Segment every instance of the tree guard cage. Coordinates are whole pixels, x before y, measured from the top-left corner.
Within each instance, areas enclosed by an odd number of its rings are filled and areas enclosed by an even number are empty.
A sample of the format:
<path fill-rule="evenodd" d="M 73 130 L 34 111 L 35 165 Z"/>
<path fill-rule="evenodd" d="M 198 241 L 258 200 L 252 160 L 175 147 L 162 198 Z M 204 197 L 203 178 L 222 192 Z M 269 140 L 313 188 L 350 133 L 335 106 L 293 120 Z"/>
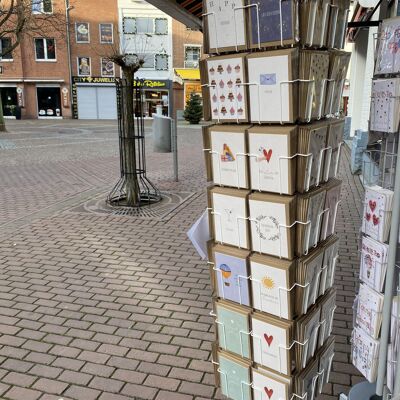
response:
<path fill-rule="evenodd" d="M 110 205 L 128 207 L 139 207 L 156 203 L 161 200 L 161 193 L 146 175 L 145 133 L 144 124 L 143 93 L 143 81 L 139 79 L 135 79 L 130 82 L 126 79 L 116 79 L 117 99 L 119 140 L 121 177 L 108 196 L 107 201 Z M 132 95 L 129 95 L 129 90 Z"/>

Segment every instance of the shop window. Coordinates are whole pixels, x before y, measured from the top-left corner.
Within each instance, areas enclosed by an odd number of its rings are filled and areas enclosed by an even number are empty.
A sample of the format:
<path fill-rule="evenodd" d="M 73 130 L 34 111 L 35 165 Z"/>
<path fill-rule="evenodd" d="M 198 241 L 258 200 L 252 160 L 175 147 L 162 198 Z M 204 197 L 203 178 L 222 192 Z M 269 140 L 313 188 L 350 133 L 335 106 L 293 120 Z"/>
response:
<path fill-rule="evenodd" d="M 168 70 L 168 55 L 162 54 L 158 54 L 156 55 L 155 56 L 155 69 L 158 70 Z"/>
<path fill-rule="evenodd" d="M 199 46 L 185 46 L 185 60 L 184 65 L 185 63 L 185 68 L 198 68 L 201 52 L 201 47 Z"/>
<path fill-rule="evenodd" d="M 38 113 L 39 117 L 61 117 L 62 115 L 60 88 L 50 87 L 38 87 L 37 91 Z"/>
<path fill-rule="evenodd" d="M 55 61 L 56 59 L 56 49 L 55 40 L 51 38 L 39 38 L 35 39 L 35 48 L 36 60 L 39 61 Z"/>
<path fill-rule="evenodd" d="M 113 77 L 115 76 L 114 63 L 107 58 L 101 58 L 101 75 L 104 77 Z"/>
<path fill-rule="evenodd" d="M 8 52 L 7 53 L 7 49 L 10 49 L 12 45 L 12 43 L 11 38 L 5 37 L 0 39 L 0 56 L 1 54 L 0 60 L 3 61 L 12 61 L 13 59 L 12 51 Z"/>
<path fill-rule="evenodd" d="M 99 24 L 100 36 L 100 43 L 105 44 L 112 44 L 113 42 L 113 24 L 109 23 L 101 23 L 103 24 Z"/>
<path fill-rule="evenodd" d="M 168 19 L 164 18 L 156 18 L 155 21 L 155 34 L 162 35 L 167 35 L 168 33 Z"/>
<path fill-rule="evenodd" d="M 143 17 L 136 17 L 138 18 L 130 17 L 124 17 L 123 22 L 123 32 L 126 34 L 155 34 L 155 21 L 153 18 Z"/>
<path fill-rule="evenodd" d="M 75 24 L 76 38 L 76 43 L 89 43 L 90 41 L 89 23 L 84 22 L 80 22 Z"/>
<path fill-rule="evenodd" d="M 49 14 L 53 12 L 53 9 L 52 0 L 32 0 L 32 11 L 34 14 L 47 13 Z"/>
<path fill-rule="evenodd" d="M 16 116 L 16 110 L 18 105 L 16 87 L 2 87 L 4 88 L 0 88 L 1 97 L 3 109 L 3 115 L 6 116 Z"/>
<path fill-rule="evenodd" d="M 91 76 L 91 59 L 88 57 L 78 57 L 77 60 L 78 77 L 79 76 Z"/>

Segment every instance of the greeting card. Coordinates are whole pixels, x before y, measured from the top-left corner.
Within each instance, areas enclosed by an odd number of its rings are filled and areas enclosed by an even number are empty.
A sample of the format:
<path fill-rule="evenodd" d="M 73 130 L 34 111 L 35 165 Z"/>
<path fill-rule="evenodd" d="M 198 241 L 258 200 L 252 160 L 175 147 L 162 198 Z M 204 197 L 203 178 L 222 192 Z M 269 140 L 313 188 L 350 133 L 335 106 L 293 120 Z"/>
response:
<path fill-rule="evenodd" d="M 289 319 L 293 319 L 293 309 L 294 291 L 289 291 L 294 283 L 295 263 L 288 261 L 266 256 L 255 255 L 251 256 L 250 263 L 252 294 L 252 300 L 253 308 L 282 318 Z"/>
<path fill-rule="evenodd" d="M 338 207 L 341 196 L 341 188 L 342 182 L 336 179 L 332 179 L 328 184 L 326 190 L 326 194 L 325 203 L 323 209 L 326 210 L 330 210 L 324 213 L 322 221 L 322 225 L 320 239 L 323 240 L 332 235 L 335 231 L 337 212 Z"/>
<path fill-rule="evenodd" d="M 391 79 L 378 79 L 372 81 L 371 111 L 370 114 L 370 130 L 375 131 L 391 133 L 394 133 L 398 131 L 400 119 L 400 78 L 393 78 Z"/>
<path fill-rule="evenodd" d="M 254 193 L 249 196 L 249 207 L 251 226 L 252 249 L 253 251 L 285 258 L 292 259 L 294 255 L 292 243 L 293 244 L 295 232 L 294 227 L 291 227 L 295 219 L 295 210 L 296 198 L 293 196 L 283 196 Z"/>
<path fill-rule="evenodd" d="M 332 288 L 319 302 L 321 309 L 321 325 L 319 331 L 319 347 L 321 347 L 329 337 L 332 332 L 334 313 L 336 306 L 336 291 Z"/>
<path fill-rule="evenodd" d="M 272 192 L 292 195 L 295 190 L 295 184 L 296 172 L 295 174 L 296 162 L 295 156 L 297 149 L 297 127 L 290 127 L 256 126 L 248 130 L 251 186 L 253 190 Z"/>
<path fill-rule="evenodd" d="M 248 189 L 249 188 L 247 164 L 247 155 L 246 132 L 247 126 L 227 126 L 217 125 L 209 128 L 210 136 L 210 142 L 213 178 L 216 185 L 229 186 Z"/>
<path fill-rule="evenodd" d="M 400 17 L 396 17 L 394 18 L 386 19 L 382 22 L 377 39 L 377 59 L 375 69 L 375 74 L 388 74 L 400 72 Z"/>
<path fill-rule="evenodd" d="M 211 106 L 211 115 L 213 121 L 224 122 L 244 122 L 248 121 L 247 99 L 247 87 L 244 83 L 246 74 L 245 55 L 226 55 L 228 56 L 211 57 L 206 60 L 206 65 L 208 78 L 209 98 L 209 102 Z"/>
<path fill-rule="evenodd" d="M 323 263 L 323 270 L 321 276 L 320 291 L 320 295 L 324 294 L 329 288 L 333 287 L 334 283 L 335 272 L 335 268 L 339 254 L 339 238 L 336 236 L 331 236 L 323 245 L 324 256 Z"/>
<path fill-rule="evenodd" d="M 223 2 L 212 0 L 205 0 L 204 5 L 204 16 L 206 36 L 205 34 L 206 47 L 208 48 L 208 53 L 213 53 L 226 52 L 245 49 L 247 45 L 246 31 L 245 26 L 245 9 L 242 8 L 245 4 L 243 0 L 224 0 Z"/>
<path fill-rule="evenodd" d="M 392 208 L 393 192 L 378 186 L 374 186 L 370 187 L 367 187 L 365 191 L 365 197 L 363 218 L 362 225 L 362 232 L 374 239 L 383 242 L 387 241 L 389 233 Z"/>
<path fill-rule="evenodd" d="M 361 284 L 358 296 L 357 306 L 356 321 L 357 325 L 361 328 L 373 338 L 375 339 L 379 338 L 380 331 L 382 320 L 383 303 L 384 297 L 382 294 L 376 292 L 368 286 L 364 284 Z"/>
<path fill-rule="evenodd" d="M 251 316 L 253 337 L 253 359 L 256 363 L 286 375 L 291 375 L 291 353 L 289 349 L 292 325 L 289 321 L 272 317 L 268 317 L 262 314 L 256 312 Z"/>
<path fill-rule="evenodd" d="M 318 389 L 318 393 L 322 393 L 323 389 L 323 386 L 329 382 L 330 373 L 332 368 L 332 364 L 334 355 L 335 337 L 331 337 L 320 351 L 319 354 L 319 368 Z"/>
<path fill-rule="evenodd" d="M 298 53 L 297 49 L 286 49 L 252 54 L 247 56 L 249 84 L 249 95 L 252 100 L 250 103 L 250 114 L 251 122 L 257 122 L 274 123 L 272 122 L 293 123 L 297 121 L 297 86 L 287 82 L 297 79 L 297 71 L 296 62 Z M 264 106 L 268 103 L 268 107 Z"/>
<path fill-rule="evenodd" d="M 318 366 L 318 359 L 316 359 L 308 364 L 308 365 L 300 374 L 296 376 L 296 392 L 300 398 L 310 400 L 314 400 L 317 392 Z"/>
<path fill-rule="evenodd" d="M 254 400 L 275 400 L 290 399 L 291 391 L 291 380 L 285 377 L 259 367 L 259 368 L 252 370 L 253 384 L 253 396 Z"/>
<path fill-rule="evenodd" d="M 219 369 L 218 367 L 221 391 L 223 395 L 233 400 L 251 400 L 251 386 L 250 367 L 250 363 L 245 362 L 243 359 L 239 358 L 221 351 L 218 351 L 218 357 Z"/>
<path fill-rule="evenodd" d="M 354 365 L 364 376 L 371 383 L 376 381 L 377 373 L 377 368 L 380 343 L 379 341 L 372 338 L 360 328 L 356 327 L 353 332 L 352 360 Z"/>
<path fill-rule="evenodd" d="M 363 236 L 361 246 L 361 257 L 360 280 L 378 292 L 382 292 L 385 280 L 387 268 L 388 245 L 379 242 L 369 237 Z"/>
<path fill-rule="evenodd" d="M 248 226 L 247 220 L 248 216 L 246 199 L 247 201 L 248 192 L 243 190 L 238 190 L 215 187 L 210 190 L 210 197 L 211 219 L 210 217 L 211 230 L 216 241 L 225 244 L 229 244 L 241 248 L 249 249 Z"/>
<path fill-rule="evenodd" d="M 247 251 L 220 245 L 216 245 L 213 249 L 213 256 L 215 279 L 218 297 L 238 303 L 243 305 L 250 306 L 249 287 L 249 277 L 247 263 L 247 259 L 249 255 Z"/>
<path fill-rule="evenodd" d="M 337 120 L 333 120 L 329 125 L 327 140 L 327 147 L 333 149 L 330 157 L 325 157 L 324 178 L 325 181 L 332 178 L 335 178 L 337 174 L 340 162 L 340 145 L 343 141 L 345 122 L 344 118 L 342 118 Z"/>
<path fill-rule="evenodd" d="M 250 343 L 249 310 L 244 307 L 232 305 L 222 300 L 215 303 L 215 312 L 217 316 L 216 325 L 217 327 L 219 344 L 222 349 L 227 350 L 240 356 L 246 358 L 250 358 Z"/>

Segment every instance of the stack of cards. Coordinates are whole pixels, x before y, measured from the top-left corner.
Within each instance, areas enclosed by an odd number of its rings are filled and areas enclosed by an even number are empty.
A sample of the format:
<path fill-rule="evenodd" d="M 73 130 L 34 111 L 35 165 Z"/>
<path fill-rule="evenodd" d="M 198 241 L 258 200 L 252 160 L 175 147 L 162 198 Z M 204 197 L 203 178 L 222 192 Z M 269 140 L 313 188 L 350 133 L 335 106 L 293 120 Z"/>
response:
<path fill-rule="evenodd" d="M 217 297 L 247 306 L 250 306 L 249 273 L 248 270 L 248 262 L 249 252 L 235 248 L 220 245 L 212 246 L 212 275 L 213 286 L 215 289 Z"/>
<path fill-rule="evenodd" d="M 392 306 L 391 330 L 390 340 L 393 346 L 394 351 L 398 352 L 400 348 L 400 309 L 399 305 L 400 301 L 400 296 L 399 295 L 395 296 L 394 295 Z"/>
<path fill-rule="evenodd" d="M 249 320 L 250 310 L 243 306 L 236 305 L 220 299 L 214 306 L 216 317 L 217 330 L 219 346 L 223 349 L 236 354 L 244 358 L 250 358 L 251 354 L 250 343 L 250 331 Z"/>
<path fill-rule="evenodd" d="M 356 324 L 373 338 L 375 339 L 379 338 L 382 321 L 382 316 L 384 296 L 381 294 L 376 292 L 368 286 L 361 283 L 357 303 Z"/>
<path fill-rule="evenodd" d="M 298 49 L 288 49 L 257 53 L 253 53 L 247 56 L 249 91 L 249 95 L 251 99 L 250 106 L 250 114 L 252 122 L 265 123 L 295 123 L 298 118 L 298 85 L 289 82 L 298 79 Z M 268 103 L 268 107 L 264 106 Z"/>
<path fill-rule="evenodd" d="M 376 186 L 366 187 L 365 194 L 364 211 L 362 225 L 362 232 L 374 239 L 385 243 L 388 239 L 390 228 L 391 217 L 392 211 L 393 191 Z"/>
<path fill-rule="evenodd" d="M 331 337 L 326 343 L 323 348 L 320 349 L 318 353 L 317 358 L 319 358 L 319 362 L 318 393 L 322 393 L 323 389 L 323 386 L 329 382 L 329 378 L 332 367 L 332 363 L 334 355 L 335 338 Z"/>
<path fill-rule="evenodd" d="M 294 255 L 295 231 L 294 223 L 296 214 L 296 196 L 284 196 L 261 193 L 254 193 L 249 196 L 249 206 L 251 230 L 252 251 L 288 259 L 293 259 Z"/>
<path fill-rule="evenodd" d="M 328 30 L 329 34 L 328 38 L 327 47 L 332 48 L 341 49 L 344 47 L 346 34 L 346 30 L 348 18 L 348 14 L 350 7 L 350 0 L 331 0 L 330 3 L 331 10 Z"/>
<path fill-rule="evenodd" d="M 335 268 L 339 254 L 339 238 L 334 235 L 330 237 L 321 245 L 324 252 L 324 255 L 322 271 L 320 278 L 320 282 L 319 295 L 323 295 L 327 290 L 333 287 L 334 282 L 334 278 Z"/>
<path fill-rule="evenodd" d="M 326 204 L 326 188 L 316 188 L 305 194 L 298 196 L 297 203 L 297 220 L 301 222 L 297 224 L 296 233 L 297 245 L 296 252 L 298 256 L 301 256 L 307 254 L 308 250 L 317 245 L 319 241 L 321 224 L 322 224 L 323 218 L 324 205 Z"/>
<path fill-rule="evenodd" d="M 223 351 L 218 351 L 216 360 L 219 364 L 217 373 L 220 383 L 222 394 L 227 397 L 233 400 L 251 400 L 251 385 L 252 381 L 250 372 L 251 370 L 251 364 L 247 361 Z"/>
<path fill-rule="evenodd" d="M 295 383 L 295 388 L 296 392 L 301 398 L 313 400 L 315 399 L 317 392 L 317 384 L 319 368 L 319 361 L 320 360 L 316 359 L 311 362 L 308 365 L 296 378 Z"/>
<path fill-rule="evenodd" d="M 300 21 L 302 45 L 303 44 L 310 47 L 322 47 L 326 46 L 326 41 L 329 18 L 329 1 L 325 0 L 316 1 L 308 0 L 304 0 L 301 5 L 300 12 L 301 19 Z"/>
<path fill-rule="evenodd" d="M 334 317 L 334 312 L 336 308 L 336 292 L 333 288 L 326 293 L 324 297 L 319 300 L 320 307 L 321 311 L 321 325 L 319 331 L 319 335 L 318 339 L 319 347 L 323 345 L 330 336 L 332 332 L 333 321 Z"/>
<path fill-rule="evenodd" d="M 253 344 L 253 361 L 258 364 L 285 375 L 290 375 L 292 371 L 292 352 L 291 347 L 294 332 L 292 322 L 255 312 L 251 317 Z"/>
<path fill-rule="evenodd" d="M 324 212 L 322 220 L 322 226 L 320 230 L 320 239 L 324 240 L 328 237 L 334 234 L 335 230 L 336 223 L 337 211 L 341 195 L 341 188 L 342 182 L 336 179 L 332 179 L 326 186 L 326 195 L 325 202 L 323 208 Z"/>
<path fill-rule="evenodd" d="M 297 158 L 297 190 L 299 193 L 303 193 L 321 182 L 323 176 L 324 162 L 326 151 L 323 151 L 326 147 L 329 126 L 327 122 L 323 121 L 309 125 L 304 125 L 299 127 L 298 148 L 298 153 L 300 154 Z"/>
<path fill-rule="evenodd" d="M 248 223 L 247 199 L 249 191 L 215 187 L 209 191 L 209 205 L 211 218 L 210 219 L 210 231 L 217 242 L 232 245 L 240 248 L 249 249 L 250 245 Z"/>
<path fill-rule="evenodd" d="M 377 375 L 378 358 L 379 352 L 380 342 L 372 338 L 360 328 L 356 327 L 353 332 L 352 359 L 354 365 L 364 376 L 371 383 L 376 381 Z"/>
<path fill-rule="evenodd" d="M 292 195 L 295 191 L 296 167 L 296 160 L 295 155 L 297 151 L 297 127 L 290 126 L 286 127 L 270 126 L 254 126 L 248 130 L 251 186 L 251 190 L 265 191 Z"/>
<path fill-rule="evenodd" d="M 253 384 L 253 399 L 258 400 L 291 399 L 292 391 L 292 379 L 284 375 L 270 371 L 259 366 L 258 368 L 252 370 Z"/>
<path fill-rule="evenodd" d="M 400 72 L 400 54 L 398 42 L 399 40 L 398 34 L 400 27 L 400 17 L 395 17 L 397 18 L 385 19 L 382 23 L 380 31 L 378 36 L 377 55 L 375 70 L 375 75 L 386 74 L 395 74 Z"/>
<path fill-rule="evenodd" d="M 211 181 L 213 177 L 215 185 L 228 186 L 248 189 L 249 185 L 248 172 L 246 131 L 250 126 L 232 125 L 215 125 L 208 128 L 209 135 L 209 139 L 211 166 Z M 207 149 L 206 145 L 206 141 L 203 146 Z"/>
<path fill-rule="evenodd" d="M 324 177 L 324 181 L 336 177 L 338 170 L 340 162 L 340 148 L 343 141 L 344 130 L 345 124 L 345 120 L 346 119 L 342 118 L 337 120 L 332 120 L 329 125 L 327 140 L 327 147 L 333 150 L 330 157 L 325 157 Z"/>
<path fill-rule="evenodd" d="M 381 292 L 383 291 L 387 268 L 388 246 L 369 237 L 364 236 L 362 239 L 361 248 L 361 257 L 360 280 L 376 291 Z"/>
<path fill-rule="evenodd" d="M 297 286 L 296 295 L 296 315 L 301 315 L 305 313 L 316 300 L 319 294 L 320 286 L 320 280 L 322 272 L 324 257 L 324 247 L 318 247 L 305 256 L 298 260 L 296 283 L 302 286 Z"/>
<path fill-rule="evenodd" d="M 296 370 L 300 371 L 304 368 L 314 355 L 319 343 L 318 338 L 321 316 L 321 310 L 319 307 L 315 307 L 305 315 L 296 321 L 296 333 L 297 341 L 302 344 L 296 346 L 295 358 L 296 362 Z"/>
<path fill-rule="evenodd" d="M 263 256 L 255 254 L 250 259 L 251 284 L 252 288 L 252 306 L 257 310 L 286 319 L 293 319 L 294 313 L 294 308 L 295 290 L 291 290 L 295 280 L 295 271 L 296 263 L 272 257 Z"/>
<path fill-rule="evenodd" d="M 299 79 L 306 81 L 299 84 L 299 115 L 300 121 L 305 122 L 316 119 L 320 119 L 324 113 L 325 97 L 324 93 L 325 83 L 325 79 L 327 79 L 329 71 L 329 64 L 330 60 L 328 52 L 324 52 L 311 50 L 300 50 Z"/>
<path fill-rule="evenodd" d="M 245 54 L 236 54 L 224 56 L 207 58 L 205 62 L 201 64 L 201 68 L 206 68 L 208 94 L 205 98 L 204 108 L 211 107 L 211 117 L 213 121 L 224 122 L 245 122 L 249 120 L 248 111 L 247 90 L 247 86 L 243 84 L 246 78 L 246 71 Z"/>
<path fill-rule="evenodd" d="M 372 81 L 371 109 L 370 116 L 370 130 L 389 133 L 393 133 L 398 132 L 400 120 L 400 78 L 392 78 L 390 79 L 377 79 Z"/>

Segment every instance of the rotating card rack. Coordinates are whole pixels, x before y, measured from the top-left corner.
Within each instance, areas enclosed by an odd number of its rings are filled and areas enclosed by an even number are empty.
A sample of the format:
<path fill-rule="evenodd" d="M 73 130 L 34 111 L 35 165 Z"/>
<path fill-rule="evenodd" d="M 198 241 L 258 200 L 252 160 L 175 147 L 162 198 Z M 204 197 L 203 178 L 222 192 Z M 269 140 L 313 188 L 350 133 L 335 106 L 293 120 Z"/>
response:
<path fill-rule="evenodd" d="M 291 280 L 290 288 L 278 285 L 277 305 L 274 310 L 267 310 L 262 295 L 262 280 L 244 270 L 229 282 L 231 286 L 220 285 L 227 273 L 215 260 L 208 260 L 213 281 L 218 280 L 214 294 L 217 304 L 222 301 L 250 317 L 254 312 L 276 320 L 281 319 L 284 327 L 288 322 L 282 305 L 290 293 L 300 291 L 302 304 L 290 318 L 291 323 L 310 312 L 315 312 L 301 329 L 297 338 L 294 324 L 292 337 L 274 343 L 278 346 L 275 371 L 297 378 L 312 362 L 316 367 L 307 378 L 312 384 L 312 393 L 299 393 L 293 386 L 291 394 L 284 397 L 275 396 L 276 400 L 313 400 L 328 382 L 334 356 L 331 337 L 335 310 L 333 284 L 338 257 L 338 243 L 329 239 L 334 231 L 340 200 L 335 199 L 328 203 L 321 207 L 310 219 L 288 218 L 276 224 L 277 238 L 273 247 L 267 248 L 260 233 L 262 223 L 246 209 L 237 209 L 228 221 L 223 211 L 212 205 L 207 209 L 213 225 L 214 244 L 225 245 L 231 252 L 238 251 L 232 248 L 248 250 L 249 254 L 261 254 L 285 260 L 288 246 L 282 233 L 297 229 L 296 240 L 302 240 L 298 253 L 302 252 L 309 262 L 315 262 L 312 251 L 323 242 L 320 253 L 314 253 L 323 259 L 314 266 L 303 266 L 316 270 L 312 276 Z M 214 71 L 207 69 L 207 74 L 202 73 L 202 85 L 210 103 L 209 120 L 218 125 L 293 125 L 297 123 L 305 124 L 327 118 L 336 119 L 340 116 L 340 101 L 345 81 L 340 74 L 308 79 L 275 78 L 276 94 L 276 110 L 270 121 L 264 121 L 263 110 L 261 102 L 261 82 L 244 74 L 240 81 L 230 85 L 232 111 L 225 109 L 227 96 L 222 96 L 220 84 L 211 77 Z M 299 192 L 309 192 L 311 188 L 323 185 L 338 174 L 342 143 L 328 143 L 328 134 L 319 149 L 311 148 L 303 153 L 295 151 L 279 155 L 279 147 L 274 150 L 276 176 L 273 188 L 268 189 L 260 163 L 253 162 L 261 156 L 245 150 L 235 151 L 227 141 L 231 162 L 228 176 L 222 166 L 224 154 L 209 143 L 205 144 L 203 150 L 212 169 L 215 185 L 233 190 L 245 189 L 249 193 L 292 194 L 296 185 L 295 181 L 288 184 L 284 181 L 285 171 L 289 165 L 301 165 L 303 178 Z M 229 57 L 244 50 L 252 54 L 261 51 L 269 51 L 273 48 L 263 49 L 263 16 L 259 4 L 252 0 L 244 2 L 233 1 L 216 2 L 222 9 L 210 9 L 206 0 L 206 11 L 203 16 L 207 26 L 216 33 L 220 15 L 224 7 L 229 7 L 231 22 L 231 35 L 229 44 L 216 35 L 205 48 L 212 48 L 214 54 Z M 212 360 L 223 394 L 232 394 L 231 383 L 235 384 L 235 400 L 265 399 L 266 388 L 258 388 L 250 372 L 258 364 L 268 367 L 263 359 L 264 335 L 250 324 L 235 333 L 235 356 L 249 363 L 249 380 L 235 381 L 216 359 L 218 355 L 214 352 Z M 285 47 L 301 47 L 307 49 L 334 47 L 334 43 L 344 42 L 345 30 L 333 29 L 333 35 L 329 35 L 328 23 L 336 27 L 348 9 L 329 3 L 325 4 L 319 18 L 317 7 L 310 9 L 308 29 L 303 38 L 295 22 L 289 36 L 294 43 Z M 284 10 L 288 2 L 298 10 L 304 5 L 301 0 L 278 0 L 275 9 L 268 10 L 276 19 L 276 48 L 285 48 L 284 27 L 287 15 Z M 286 113 L 286 90 L 302 86 L 304 100 L 301 115 Z M 218 316 L 217 309 L 210 312 L 215 321 L 218 333 L 220 351 L 229 353 L 229 330 Z M 253 42 L 242 45 L 242 31 L 248 33 L 250 11 L 254 19 Z M 281 354 L 288 353 L 296 354 L 295 365 L 287 366 Z M 320 365 L 319 350 L 327 351 L 323 364 Z M 233 285 L 237 289 L 234 302 L 229 291 Z M 251 100 L 258 101 L 256 106 L 251 110 Z M 253 306 L 258 295 L 260 308 Z M 318 303 L 326 293 L 326 303 Z M 249 199 L 245 196 L 245 205 L 249 208 Z M 245 102 L 238 98 L 239 94 L 243 95 Z M 254 343 L 259 343 L 257 354 Z M 243 14 L 244 28 L 240 23 Z M 321 17 L 320 26 L 315 23 Z M 250 342 L 250 351 L 245 350 Z M 239 105 L 243 109 L 238 113 Z"/>

